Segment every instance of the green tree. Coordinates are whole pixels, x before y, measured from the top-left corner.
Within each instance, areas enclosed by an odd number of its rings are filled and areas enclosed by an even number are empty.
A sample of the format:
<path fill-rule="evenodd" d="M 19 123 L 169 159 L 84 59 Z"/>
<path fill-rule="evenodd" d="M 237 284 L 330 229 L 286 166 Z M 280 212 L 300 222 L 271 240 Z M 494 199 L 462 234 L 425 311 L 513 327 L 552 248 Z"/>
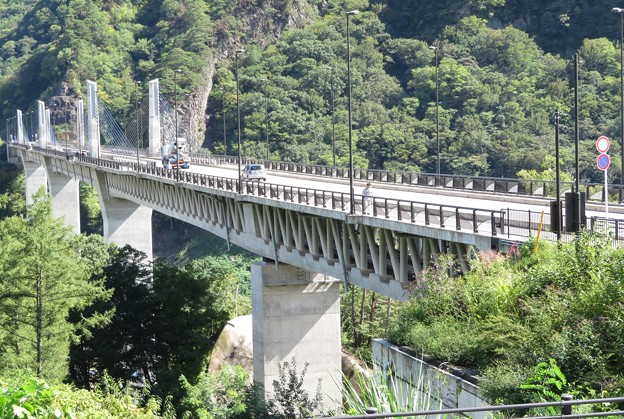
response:
<path fill-rule="evenodd" d="M 100 299 L 107 299 L 111 295 L 105 288 L 102 280 L 89 280 L 93 275 L 100 271 L 105 262 L 100 251 L 104 245 L 102 239 L 72 235 L 71 230 L 53 217 L 49 198 L 42 191 L 35 195 L 33 205 L 28 208 L 28 218 L 10 217 L 0 222 L 0 234 L 3 238 L 0 256 L 0 345 L 3 355 L 0 362 L 0 370 L 13 369 L 29 369 L 41 377 L 57 380 L 64 378 L 67 373 L 67 359 L 70 343 L 82 331 L 88 330 L 107 321 L 106 316 L 86 317 L 76 324 L 68 322 L 67 318 L 71 310 L 85 307 Z"/>
<path fill-rule="evenodd" d="M 124 248 L 109 247 L 109 262 L 103 271 L 107 288 L 113 291 L 111 299 L 96 302 L 92 305 L 71 313 L 70 319 L 74 322 L 78 322 L 84 317 L 113 312 L 110 322 L 104 327 L 83 335 L 80 341 L 75 343 L 71 349 L 70 369 L 72 381 L 80 387 L 90 389 L 101 380 L 105 371 L 116 379 L 128 382 L 136 378 L 136 374 L 141 373 L 148 384 L 153 385 L 156 379 L 152 376 L 150 356 L 154 351 L 153 337 L 149 332 L 154 316 L 153 297 L 151 289 L 152 273 L 150 264 L 146 259 L 145 254 L 126 245 Z"/>

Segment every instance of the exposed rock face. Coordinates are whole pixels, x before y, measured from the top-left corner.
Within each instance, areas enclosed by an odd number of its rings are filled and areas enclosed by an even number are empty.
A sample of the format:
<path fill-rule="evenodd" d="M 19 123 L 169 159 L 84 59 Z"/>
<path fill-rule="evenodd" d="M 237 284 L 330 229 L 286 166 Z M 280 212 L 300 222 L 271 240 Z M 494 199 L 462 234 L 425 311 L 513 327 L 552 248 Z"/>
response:
<path fill-rule="evenodd" d="M 250 383 L 253 378 L 253 356 L 252 315 L 247 315 L 232 319 L 227 324 L 221 333 L 216 343 L 212 353 L 208 371 L 212 373 L 218 372 L 223 365 L 239 366 L 246 370 L 250 376 Z M 343 352 L 342 357 L 342 370 L 345 376 L 352 380 L 356 370 L 366 375 L 367 371 L 357 359 Z"/>
<path fill-rule="evenodd" d="M 239 366 L 249 372 L 251 382 L 253 371 L 253 348 L 252 325 L 252 316 L 248 315 L 235 318 L 229 321 L 221 333 L 212 352 L 208 371 L 214 373 L 218 372 L 223 365 Z"/>

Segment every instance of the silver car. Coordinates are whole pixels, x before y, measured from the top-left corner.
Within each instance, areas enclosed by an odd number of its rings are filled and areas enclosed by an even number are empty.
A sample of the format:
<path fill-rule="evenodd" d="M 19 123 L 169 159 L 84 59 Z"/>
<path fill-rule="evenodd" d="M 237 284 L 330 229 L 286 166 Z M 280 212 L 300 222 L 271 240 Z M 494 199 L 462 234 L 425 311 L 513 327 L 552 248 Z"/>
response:
<path fill-rule="evenodd" d="M 259 180 L 266 181 L 267 177 L 267 173 L 264 166 L 261 164 L 257 164 L 247 164 L 244 169 L 242 173 L 242 180 L 253 180 L 255 179 Z"/>

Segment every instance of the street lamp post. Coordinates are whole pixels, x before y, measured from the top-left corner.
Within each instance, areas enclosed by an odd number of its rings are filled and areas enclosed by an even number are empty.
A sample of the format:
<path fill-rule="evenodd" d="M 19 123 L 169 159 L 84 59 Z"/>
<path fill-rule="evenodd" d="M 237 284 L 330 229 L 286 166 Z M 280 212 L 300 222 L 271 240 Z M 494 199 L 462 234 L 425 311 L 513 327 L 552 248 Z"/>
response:
<path fill-rule="evenodd" d="M 348 92 L 348 122 L 349 144 L 349 175 L 350 197 L 350 215 L 355 215 L 355 204 L 353 180 L 353 152 L 352 129 L 352 114 L 351 91 L 351 73 L 350 64 L 351 62 L 350 45 L 349 17 L 358 14 L 359 10 L 353 10 L 346 13 L 347 48 L 347 58 Z"/>
<path fill-rule="evenodd" d="M 174 104 L 175 132 L 175 137 L 174 141 L 176 156 L 176 182 L 180 180 L 179 172 L 179 168 L 180 156 L 178 146 L 178 120 L 177 113 L 178 115 L 177 100 L 177 74 L 181 72 L 180 68 L 179 69 L 174 70 Z"/>
<path fill-rule="evenodd" d="M 222 93 L 222 109 L 223 129 L 223 135 L 224 151 L 224 155 L 227 155 L 227 147 L 226 132 L 226 128 L 225 97 L 225 92 L 223 87 L 218 88 Z"/>
<path fill-rule="evenodd" d="M 6 154 L 7 164 L 10 160 L 9 151 L 9 122 L 10 118 L 7 118 L 6 121 Z"/>
<path fill-rule="evenodd" d="M 620 15 L 620 62 L 621 66 L 620 73 L 620 102 L 621 130 L 621 157 L 622 161 L 621 166 L 621 184 L 624 185 L 624 8 L 619 8 L 615 7 L 611 9 L 611 11 Z"/>
<path fill-rule="evenodd" d="M 265 126 L 266 148 L 266 161 L 268 165 L 269 155 L 269 131 L 268 108 L 268 99 L 266 86 L 269 80 L 265 79 L 260 79 L 264 83 L 263 87 L 263 91 L 265 102 Z"/>
<path fill-rule="evenodd" d="M 334 78 L 333 67 L 328 66 L 331 75 L 330 79 L 331 93 L 331 101 L 332 123 L 332 145 L 333 163 L 333 167 L 336 168 L 336 156 L 335 133 L 335 110 L 334 87 Z"/>
<path fill-rule="evenodd" d="M 240 96 L 239 81 L 238 58 L 240 54 L 245 51 L 242 49 L 237 49 L 235 52 L 235 58 L 236 80 L 236 91 L 237 113 L 237 117 L 238 133 L 237 131 L 238 139 L 238 194 L 242 193 L 242 184 L 241 161 L 241 126 L 240 107 L 239 94 Z"/>
<path fill-rule="evenodd" d="M 138 86 L 142 83 L 139 81 L 135 81 L 135 112 L 137 139 L 137 147 L 136 151 L 137 159 L 137 165 L 141 164 L 140 163 L 139 148 L 139 136 L 140 138 L 139 129 L 139 112 L 138 91 Z"/>
<path fill-rule="evenodd" d="M 436 95 L 435 111 L 436 129 L 436 154 L 437 158 L 436 175 L 436 186 L 440 186 L 440 175 L 441 171 L 440 156 L 439 124 L 439 66 L 438 53 L 439 49 L 437 45 L 431 45 L 429 48 L 435 51 L 435 73 Z"/>

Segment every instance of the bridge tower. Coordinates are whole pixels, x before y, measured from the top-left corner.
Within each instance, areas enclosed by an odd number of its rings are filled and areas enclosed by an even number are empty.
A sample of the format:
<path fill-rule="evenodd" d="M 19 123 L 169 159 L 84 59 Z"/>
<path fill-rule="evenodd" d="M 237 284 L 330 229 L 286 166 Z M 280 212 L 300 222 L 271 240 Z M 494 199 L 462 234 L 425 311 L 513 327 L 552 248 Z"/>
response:
<path fill-rule="evenodd" d="M 159 95 L 159 82 L 157 78 L 149 82 L 149 111 L 148 134 L 149 141 L 148 150 L 149 156 L 154 157 L 160 155 L 161 141 L 161 129 Z"/>

